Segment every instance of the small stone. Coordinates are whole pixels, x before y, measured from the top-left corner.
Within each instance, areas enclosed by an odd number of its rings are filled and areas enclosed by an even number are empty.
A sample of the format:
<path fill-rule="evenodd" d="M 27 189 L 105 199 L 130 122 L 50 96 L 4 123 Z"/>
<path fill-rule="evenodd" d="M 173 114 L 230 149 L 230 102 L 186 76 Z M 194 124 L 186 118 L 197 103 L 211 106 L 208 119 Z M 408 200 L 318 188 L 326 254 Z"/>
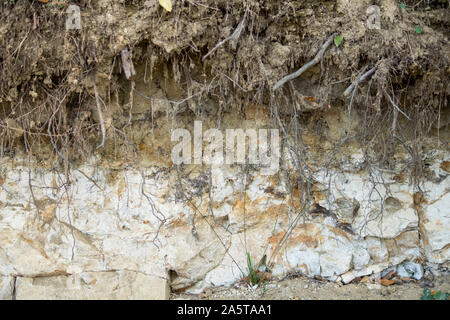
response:
<path fill-rule="evenodd" d="M 380 279 L 380 283 L 384 286 L 390 286 L 396 283 L 396 280 L 392 279 L 394 280 L 391 280 L 383 278 L 384 279 Z"/>
<path fill-rule="evenodd" d="M 430 288 L 434 287 L 434 283 L 433 282 L 429 280 L 424 279 L 419 283 L 420 287 L 425 288 Z"/>
<path fill-rule="evenodd" d="M 397 271 L 397 269 L 394 265 L 393 267 L 388 268 L 382 271 L 380 275 L 381 275 L 382 279 L 383 278 L 387 277 L 385 276 L 392 272 L 393 273 Z"/>
<path fill-rule="evenodd" d="M 403 264 L 403 267 L 407 274 L 406 277 L 408 277 L 410 276 L 415 279 L 418 280 L 422 279 L 424 274 L 423 269 L 423 268 L 420 264 L 412 262 L 408 262 Z M 400 276 L 404 276 L 406 275 L 401 275 L 400 272 L 398 272 Z"/>
<path fill-rule="evenodd" d="M 388 288 L 385 288 L 381 290 L 381 294 L 384 296 L 386 296 L 390 295 L 390 292 Z"/>

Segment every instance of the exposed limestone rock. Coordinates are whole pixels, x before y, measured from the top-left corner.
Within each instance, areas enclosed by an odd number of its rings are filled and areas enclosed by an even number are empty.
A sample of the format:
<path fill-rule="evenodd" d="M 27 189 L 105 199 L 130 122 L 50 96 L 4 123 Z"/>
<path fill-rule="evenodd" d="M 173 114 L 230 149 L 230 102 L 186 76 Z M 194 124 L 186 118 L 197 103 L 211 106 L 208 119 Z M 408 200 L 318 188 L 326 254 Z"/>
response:
<path fill-rule="evenodd" d="M 368 247 L 368 251 L 373 262 L 376 263 L 380 263 L 387 260 L 388 256 L 388 250 L 387 250 L 385 241 L 379 238 L 371 237 L 366 237 L 366 242 Z"/>
<path fill-rule="evenodd" d="M 439 263 L 443 263 L 449 260 L 450 248 L 450 180 L 448 176 L 437 185 L 427 185 L 427 190 L 426 199 L 427 203 L 423 205 L 421 221 L 421 226 L 423 231 L 425 251 L 427 257 L 430 262 Z"/>
<path fill-rule="evenodd" d="M 420 264 L 416 263 L 409 262 L 401 264 L 397 268 L 397 273 L 402 277 L 410 277 L 415 279 L 418 280 L 422 279 L 424 273 L 423 268 Z"/>
<path fill-rule="evenodd" d="M 323 205 L 339 211 L 348 208 L 351 212 L 344 216 L 345 222 L 351 222 L 353 217 L 352 228 L 356 233 L 362 237 L 369 236 L 383 238 L 394 238 L 405 231 L 417 228 L 418 224 L 418 217 L 413 206 L 412 189 L 407 186 L 395 191 L 395 186 L 389 186 L 389 189 L 384 185 L 374 182 L 373 180 L 382 181 L 383 176 L 376 177 L 372 177 L 365 175 L 358 175 L 351 173 L 330 173 L 326 175 L 321 171 L 317 176 L 318 181 L 325 185 L 331 182 L 334 187 L 330 192 L 330 199 L 321 201 Z M 356 203 L 352 204 L 350 203 L 356 200 L 359 204 L 359 209 Z M 410 191 L 410 193 L 406 193 L 405 189 Z M 356 214 L 355 218 L 352 214 Z"/>
<path fill-rule="evenodd" d="M 188 223 L 176 220 L 166 229 L 162 233 L 164 248 L 167 253 L 166 260 L 166 267 L 171 270 L 176 272 L 176 277 L 172 277 L 171 282 L 171 286 L 173 290 L 189 287 L 204 278 L 207 273 L 219 265 L 225 253 L 225 249 L 223 244 L 228 245 L 228 240 L 224 232 L 219 229 L 213 230 L 207 222 L 199 219 L 200 221 L 195 224 L 195 229 L 190 228 Z"/>
<path fill-rule="evenodd" d="M 414 208 L 408 208 L 406 209 L 398 210 L 395 214 L 384 211 L 382 214 L 380 210 L 375 209 L 365 216 L 358 216 L 354 224 L 354 228 L 360 232 L 362 236 L 371 236 L 383 238 L 394 238 L 402 232 L 406 230 L 410 230 L 418 227 L 418 218 Z"/>
<path fill-rule="evenodd" d="M 13 300 L 14 282 L 14 278 L 12 277 L 6 277 L 0 276 L 0 300 Z"/>
<path fill-rule="evenodd" d="M 269 258 L 279 249 L 271 267 L 273 276 L 283 276 L 292 272 L 348 283 L 354 278 L 375 273 L 408 261 L 428 261 L 434 263 L 448 263 L 450 252 L 448 177 L 423 184 L 423 200 L 418 204 L 413 187 L 405 183 L 394 182 L 389 174 L 383 174 L 384 184 L 378 184 L 374 192 L 373 177 L 351 170 L 355 163 L 349 165 L 349 171 L 325 174 L 318 169 L 313 190 L 314 199 L 325 209 L 324 214 L 302 216 L 281 248 L 280 242 L 297 216 L 300 205 L 295 194 L 291 195 L 282 180 L 253 170 L 244 175 L 238 166 L 216 166 L 212 168 L 212 207 L 209 202 L 209 175 L 194 170 L 182 181 L 183 189 L 181 193 L 176 171 L 151 166 L 144 169 L 145 177 L 136 169 L 118 170 L 113 180 L 106 168 L 85 166 L 81 168 L 88 176 L 96 176 L 102 191 L 80 173 L 73 172 L 68 201 L 66 192 L 57 186 L 62 182 L 53 172 L 35 169 L 31 171 L 34 199 L 30 192 L 28 169 L 5 161 L 0 192 L 0 292 L 3 299 L 12 298 L 13 277 L 17 277 L 16 294 L 18 299 L 41 297 L 59 299 L 85 299 L 108 298 L 135 299 L 152 297 L 165 298 L 165 286 L 170 284 L 171 289 L 198 293 L 210 286 L 229 285 L 243 278 L 248 272 L 247 253 L 255 264 L 265 255 Z M 186 202 L 182 192 L 192 198 Z M 348 228 L 342 228 L 342 223 L 348 223 Z"/>
<path fill-rule="evenodd" d="M 67 299 L 78 300 L 102 300 L 113 299 L 117 300 L 132 299 L 138 300 L 145 299 L 150 299 L 159 300 L 168 299 L 169 293 L 167 282 L 168 280 L 131 271 L 119 271 L 115 272 L 91 272 L 66 276 L 43 277 L 35 278 L 18 277 L 16 284 L 16 300 L 38 299 L 61 300 Z"/>

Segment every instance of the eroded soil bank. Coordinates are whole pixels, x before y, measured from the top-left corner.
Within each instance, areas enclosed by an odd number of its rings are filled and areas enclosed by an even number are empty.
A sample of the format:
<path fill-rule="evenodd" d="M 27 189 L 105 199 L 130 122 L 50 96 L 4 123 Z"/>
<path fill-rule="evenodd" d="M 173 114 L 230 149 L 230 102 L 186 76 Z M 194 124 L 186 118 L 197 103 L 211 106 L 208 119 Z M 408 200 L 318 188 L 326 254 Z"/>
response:
<path fill-rule="evenodd" d="M 198 294 L 215 287 L 232 285 L 241 281 L 276 280 L 292 273 L 331 282 L 323 288 L 336 288 L 337 295 L 356 285 L 349 283 L 386 274 L 395 268 L 385 281 L 400 281 L 408 293 L 426 284 L 428 274 L 443 272 L 438 283 L 447 288 L 446 272 L 450 255 L 449 130 L 449 10 L 447 1 L 295 1 L 174 1 L 170 13 L 155 1 L 71 1 L 81 9 L 81 29 L 65 30 L 68 3 L 29 1 L 1 2 L 0 29 L 0 298 L 132 298 L 168 298 L 170 292 Z M 227 129 L 278 129 L 282 148 L 278 171 L 269 173 L 262 164 L 175 164 L 171 156 L 175 143 L 171 138 L 174 129 L 187 129 L 192 135 L 195 121 L 202 121 L 203 131 L 217 127 L 225 137 Z M 380 29 L 368 29 L 368 6 L 380 7 Z M 297 77 L 277 87 L 276 82 L 317 58 L 314 64 Z M 310 286 L 308 280 L 290 280 L 288 287 Z M 276 294 L 278 286 L 267 286 L 269 296 Z M 285 298 L 297 296 L 294 289 Z"/>

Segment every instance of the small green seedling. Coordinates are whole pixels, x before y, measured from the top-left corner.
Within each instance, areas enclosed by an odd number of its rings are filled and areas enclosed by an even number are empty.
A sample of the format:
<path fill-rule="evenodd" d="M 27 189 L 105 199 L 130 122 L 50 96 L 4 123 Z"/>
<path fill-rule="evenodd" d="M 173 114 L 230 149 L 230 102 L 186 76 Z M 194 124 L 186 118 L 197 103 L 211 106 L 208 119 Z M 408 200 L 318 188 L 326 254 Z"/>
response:
<path fill-rule="evenodd" d="M 449 296 L 449 293 L 444 293 L 440 291 L 436 292 L 436 291 L 431 292 L 428 288 L 423 290 L 423 295 L 421 298 L 421 300 L 447 300 Z"/>
<path fill-rule="evenodd" d="M 253 263 L 249 252 L 247 255 L 248 273 L 247 280 L 250 284 L 254 285 L 259 283 L 260 279 L 260 278 L 256 269 L 254 268 Z"/>
<path fill-rule="evenodd" d="M 421 34 L 423 31 L 422 27 L 418 26 L 417 25 L 414 29 L 415 32 L 419 34 Z"/>
<path fill-rule="evenodd" d="M 243 280 L 251 285 L 258 285 L 263 284 L 265 287 L 266 281 L 270 280 L 271 276 L 269 272 L 267 272 L 266 261 L 266 255 L 263 256 L 263 257 L 257 265 L 254 264 L 251 258 L 250 253 L 247 253 L 247 260 L 248 272 L 247 276 L 244 277 Z"/>
<path fill-rule="evenodd" d="M 337 46 L 335 47 L 339 47 L 341 44 L 343 40 L 343 35 L 341 34 L 337 35 L 334 38 L 334 44 Z"/>

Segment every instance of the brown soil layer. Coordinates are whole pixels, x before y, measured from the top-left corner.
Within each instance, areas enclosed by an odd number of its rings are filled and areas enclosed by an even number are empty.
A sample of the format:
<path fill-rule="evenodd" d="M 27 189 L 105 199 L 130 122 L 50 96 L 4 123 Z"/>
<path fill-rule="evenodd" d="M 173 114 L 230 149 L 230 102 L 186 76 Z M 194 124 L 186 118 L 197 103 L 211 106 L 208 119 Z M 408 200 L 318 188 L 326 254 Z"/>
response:
<path fill-rule="evenodd" d="M 304 1 L 230 1 L 226 0 L 176 1 L 171 12 L 166 11 L 155 1 L 74 0 L 81 7 L 82 29 L 65 31 L 67 2 L 3 1 L 0 5 L 0 130 L 2 135 L 1 152 L 13 154 L 17 147 L 33 149 L 45 159 L 51 149 L 59 151 L 72 161 L 91 155 L 102 139 L 102 122 L 105 130 L 106 145 L 97 151 L 104 155 L 125 150 L 129 143 L 141 143 L 133 134 L 145 122 L 156 128 L 160 117 L 186 115 L 187 119 L 212 117 L 229 112 L 243 112 L 250 103 L 260 104 L 284 118 L 296 113 L 297 120 L 307 118 L 319 123 L 322 111 L 328 108 L 349 108 L 365 115 L 366 122 L 352 128 L 366 144 L 374 136 L 384 144 L 392 135 L 392 130 L 399 132 L 400 139 L 415 138 L 435 127 L 444 127 L 448 124 L 449 67 L 450 48 L 449 35 L 449 10 L 447 1 L 427 1 L 422 4 L 407 0 L 405 9 L 395 0 L 374 1 L 381 9 L 381 30 L 368 30 L 366 24 L 368 7 L 373 1 L 336 0 Z M 338 49 L 333 43 L 323 56 L 322 61 L 297 78 L 274 92 L 270 89 L 280 79 L 310 61 L 333 33 L 343 34 L 343 42 Z M 364 72 L 371 68 L 377 68 L 371 79 L 360 84 L 351 101 L 343 96 L 345 89 Z M 120 55 L 123 48 L 129 48 L 137 74 L 129 80 L 124 75 Z M 205 56 L 218 44 L 229 37 L 241 25 L 239 36 L 225 42 L 209 55 Z M 94 74 L 100 100 L 96 101 L 92 78 Z M 103 122 L 99 118 L 98 108 L 103 109 Z"/>

